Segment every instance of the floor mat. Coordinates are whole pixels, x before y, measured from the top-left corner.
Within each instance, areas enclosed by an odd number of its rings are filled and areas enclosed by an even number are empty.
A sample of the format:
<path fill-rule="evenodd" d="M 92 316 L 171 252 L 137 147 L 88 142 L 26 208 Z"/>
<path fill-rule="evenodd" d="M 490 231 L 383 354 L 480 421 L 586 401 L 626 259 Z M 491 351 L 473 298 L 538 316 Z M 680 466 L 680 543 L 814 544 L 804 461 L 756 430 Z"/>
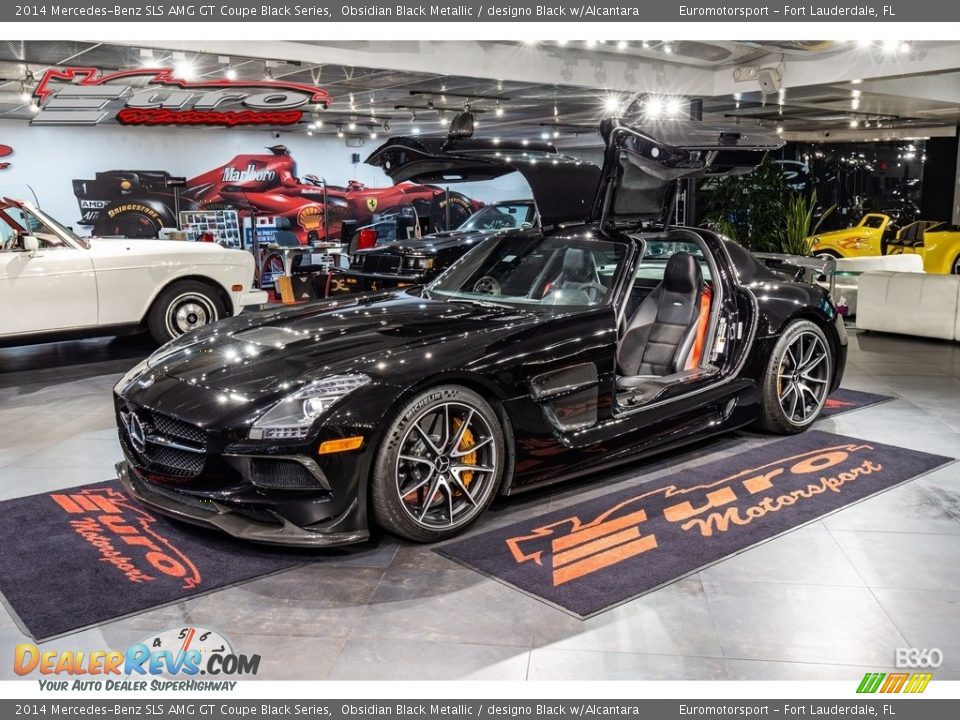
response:
<path fill-rule="evenodd" d="M 500 529 L 474 535 L 437 548 L 437 552 L 580 617 L 588 617 L 681 578 L 704 567 L 953 461 L 949 458 L 817 431 L 807 432 L 663 478 L 584 502 Z"/>
<path fill-rule="evenodd" d="M 820 415 L 821 419 L 864 408 L 896 399 L 892 396 L 843 388 L 839 388 L 828 397 Z"/>
<path fill-rule="evenodd" d="M 306 552 L 267 548 L 235 540 L 223 534 L 151 515 L 124 493 L 118 482 L 107 482 L 0 502 L 0 592 L 23 626 L 38 641 L 300 565 L 311 558 Z"/>

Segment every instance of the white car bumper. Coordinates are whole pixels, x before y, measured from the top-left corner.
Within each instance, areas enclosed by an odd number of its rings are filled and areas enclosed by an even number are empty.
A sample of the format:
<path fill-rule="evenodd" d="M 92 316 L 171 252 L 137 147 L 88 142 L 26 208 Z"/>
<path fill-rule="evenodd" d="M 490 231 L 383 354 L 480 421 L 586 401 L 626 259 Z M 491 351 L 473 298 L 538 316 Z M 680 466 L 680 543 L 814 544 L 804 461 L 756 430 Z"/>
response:
<path fill-rule="evenodd" d="M 248 307 L 254 305 L 260 305 L 268 302 L 268 295 L 266 291 L 260 290 L 249 290 L 241 295 L 237 303 L 238 307 L 241 308 Z"/>

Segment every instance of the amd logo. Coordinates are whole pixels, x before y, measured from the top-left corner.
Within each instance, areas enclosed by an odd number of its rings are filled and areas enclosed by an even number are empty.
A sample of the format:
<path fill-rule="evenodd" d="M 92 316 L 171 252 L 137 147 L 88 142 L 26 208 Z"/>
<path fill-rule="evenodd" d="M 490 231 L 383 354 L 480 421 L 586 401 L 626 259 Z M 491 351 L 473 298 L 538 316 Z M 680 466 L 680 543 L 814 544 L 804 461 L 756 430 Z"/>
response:
<path fill-rule="evenodd" d="M 259 169 L 251 162 L 245 170 L 240 170 L 231 166 L 225 167 L 223 171 L 222 180 L 226 182 L 244 182 L 271 181 L 276 178 L 276 171 L 265 169 Z"/>
<path fill-rule="evenodd" d="M 31 121 L 31 125 L 95 125 L 112 118 L 123 125 L 289 125 L 299 122 L 308 106 L 328 106 L 330 95 L 322 89 L 306 85 L 273 81 L 188 81 L 175 77 L 170 69 L 149 69 L 125 71 L 104 75 L 91 68 L 70 68 L 63 70 L 47 70 L 34 93 L 38 99 L 39 110 Z M 147 86 L 130 82 L 132 78 L 147 79 Z"/>

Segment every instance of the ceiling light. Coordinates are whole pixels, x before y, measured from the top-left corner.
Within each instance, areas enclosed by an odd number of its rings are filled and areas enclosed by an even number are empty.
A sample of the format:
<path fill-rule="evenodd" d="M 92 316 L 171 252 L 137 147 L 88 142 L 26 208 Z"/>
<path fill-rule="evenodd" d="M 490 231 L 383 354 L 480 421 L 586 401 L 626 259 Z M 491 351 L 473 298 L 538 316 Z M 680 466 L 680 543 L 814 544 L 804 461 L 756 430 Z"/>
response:
<path fill-rule="evenodd" d="M 742 93 L 738 92 L 737 92 L 733 94 L 733 99 L 737 101 L 741 100 L 742 98 Z"/>
<path fill-rule="evenodd" d="M 882 45 L 884 52 L 891 54 L 895 53 L 899 50 L 900 46 L 900 41 L 896 40 L 885 40 Z"/>
<path fill-rule="evenodd" d="M 912 48 L 911 42 L 902 42 L 899 46 L 899 51 L 902 55 L 910 52 Z"/>
<path fill-rule="evenodd" d="M 323 120 L 318 118 L 315 122 L 314 125 L 315 123 L 316 128 L 322 128 L 324 125 Z"/>
<path fill-rule="evenodd" d="M 419 135 L 421 131 L 419 126 L 413 126 L 411 129 L 411 133 L 414 135 Z"/>
<path fill-rule="evenodd" d="M 557 45 L 562 47 L 566 45 L 568 41 L 566 40 L 557 40 L 556 43 Z"/>
<path fill-rule="evenodd" d="M 314 133 L 313 132 L 312 130 L 308 130 L 307 133 L 308 136 L 312 137 Z"/>
<path fill-rule="evenodd" d="M 177 63 L 174 69 L 175 75 L 180 78 L 186 80 L 190 80 L 194 78 L 196 74 L 196 67 L 190 62 L 185 60 Z"/>
<path fill-rule="evenodd" d="M 348 130 L 352 131 L 356 129 L 356 123 L 355 118 L 351 118 L 348 124 Z"/>
<path fill-rule="evenodd" d="M 645 40 L 641 42 L 641 45 L 643 49 L 648 49 L 650 46 L 650 42 Z"/>
<path fill-rule="evenodd" d="M 850 128 L 858 128 L 859 124 L 857 120 L 853 119 L 852 121 L 851 119 L 850 124 L 849 123 Z"/>
<path fill-rule="evenodd" d="M 230 81 L 235 81 L 237 78 L 237 70 L 232 67 L 227 67 L 224 72 L 225 78 Z"/>
<path fill-rule="evenodd" d="M 664 111 L 664 103 L 661 97 L 652 97 L 647 99 L 644 108 L 645 113 L 648 117 L 655 118 L 661 116 Z"/>
<path fill-rule="evenodd" d="M 628 46 L 628 42 L 624 40 L 618 41 L 617 46 L 618 50 L 623 50 L 627 48 Z"/>
<path fill-rule="evenodd" d="M 371 129 L 369 134 L 371 139 L 377 139 L 378 135 L 378 134 L 375 129 Z"/>
<path fill-rule="evenodd" d="M 856 84 L 860 84 L 863 82 L 862 79 L 858 79 L 860 78 L 851 80 L 851 84 L 858 85 Z"/>
<path fill-rule="evenodd" d="M 597 40 L 588 40 L 584 42 L 586 47 L 591 49 L 595 48 L 597 44 Z"/>
<path fill-rule="evenodd" d="M 308 124 L 308 130 L 311 130 L 316 129 L 316 123 L 310 122 L 312 123 Z"/>
<path fill-rule="evenodd" d="M 550 139 L 550 133 L 546 131 L 542 131 L 544 132 L 541 132 L 541 139 L 546 140 Z"/>
<path fill-rule="evenodd" d="M 673 50 L 672 46 L 668 43 L 664 43 L 663 46 L 663 52 L 666 54 L 672 54 Z"/>
<path fill-rule="evenodd" d="M 25 83 L 22 80 L 20 83 L 20 99 L 25 103 L 30 101 L 32 96 Z"/>
<path fill-rule="evenodd" d="M 861 96 L 862 95 L 862 91 L 858 89 L 854 89 L 852 90 L 851 91 L 851 96 L 855 98 L 857 98 Z"/>
<path fill-rule="evenodd" d="M 619 96 L 611 94 L 606 97 L 604 101 L 604 109 L 607 113 L 611 113 L 615 114 L 619 112 L 621 105 L 621 99 Z"/>
<path fill-rule="evenodd" d="M 525 146 L 529 144 L 529 140 L 527 138 L 523 138 L 521 142 L 521 144 Z"/>
<path fill-rule="evenodd" d="M 783 125 L 781 124 L 777 124 L 776 129 L 776 133 L 778 134 L 782 134 L 784 130 Z"/>
<path fill-rule="evenodd" d="M 553 138 L 555 138 L 555 139 L 560 137 L 560 131 L 558 130 L 554 130 L 553 134 Z"/>
<path fill-rule="evenodd" d="M 498 137 L 494 137 L 493 139 L 492 137 L 492 142 L 494 145 L 498 145 L 500 142 L 500 138 Z"/>
<path fill-rule="evenodd" d="M 865 39 L 860 39 L 856 41 L 857 47 L 864 49 L 871 47 L 873 43 L 873 41 Z"/>
<path fill-rule="evenodd" d="M 852 99 L 851 103 L 851 107 L 854 111 L 855 110 L 859 109 L 860 105 L 860 98 L 856 97 Z"/>
<path fill-rule="evenodd" d="M 446 126 L 449 122 L 448 117 L 447 119 L 446 113 L 441 113 L 440 118 L 439 116 L 439 121 L 442 126 Z"/>
<path fill-rule="evenodd" d="M 29 110 L 33 113 L 35 113 L 39 112 L 39 107 L 38 102 L 34 101 L 32 102 L 31 102 L 29 106 Z"/>
<path fill-rule="evenodd" d="M 665 102 L 665 107 L 667 115 L 674 118 L 680 114 L 682 107 L 682 103 L 680 98 L 672 97 Z"/>
<path fill-rule="evenodd" d="M 499 100 L 496 102 L 495 111 L 495 115 L 498 117 L 502 117 L 504 113 L 504 109 L 501 105 L 501 103 Z"/>

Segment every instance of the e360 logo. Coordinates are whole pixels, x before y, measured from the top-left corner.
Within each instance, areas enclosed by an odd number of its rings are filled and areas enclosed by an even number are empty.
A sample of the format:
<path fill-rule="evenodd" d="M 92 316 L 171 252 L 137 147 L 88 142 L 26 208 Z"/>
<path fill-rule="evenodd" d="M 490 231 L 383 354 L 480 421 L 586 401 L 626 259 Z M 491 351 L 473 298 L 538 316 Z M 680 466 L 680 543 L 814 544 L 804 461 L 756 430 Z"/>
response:
<path fill-rule="evenodd" d="M 898 668 L 938 668 L 942 665 L 943 659 L 943 652 L 938 648 L 897 648 L 895 655 L 895 666 Z"/>

